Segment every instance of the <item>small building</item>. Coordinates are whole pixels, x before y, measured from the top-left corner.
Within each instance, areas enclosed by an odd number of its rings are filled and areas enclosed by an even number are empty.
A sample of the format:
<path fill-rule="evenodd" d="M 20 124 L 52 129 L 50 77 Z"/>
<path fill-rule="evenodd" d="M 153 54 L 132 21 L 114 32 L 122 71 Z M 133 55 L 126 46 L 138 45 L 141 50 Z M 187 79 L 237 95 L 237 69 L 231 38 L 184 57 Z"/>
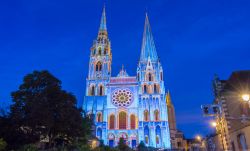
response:
<path fill-rule="evenodd" d="M 221 80 L 216 76 L 213 82 L 215 99 L 214 100 L 214 104 L 220 105 L 221 109 L 220 114 L 215 117 L 216 123 L 216 135 L 207 140 L 207 144 L 209 144 L 210 148 L 213 146 L 218 150 L 244 151 L 250 150 L 250 114 L 249 101 L 244 101 L 242 97 L 244 95 L 250 95 L 250 70 L 246 71 L 237 71 L 232 73 L 228 80 Z"/>

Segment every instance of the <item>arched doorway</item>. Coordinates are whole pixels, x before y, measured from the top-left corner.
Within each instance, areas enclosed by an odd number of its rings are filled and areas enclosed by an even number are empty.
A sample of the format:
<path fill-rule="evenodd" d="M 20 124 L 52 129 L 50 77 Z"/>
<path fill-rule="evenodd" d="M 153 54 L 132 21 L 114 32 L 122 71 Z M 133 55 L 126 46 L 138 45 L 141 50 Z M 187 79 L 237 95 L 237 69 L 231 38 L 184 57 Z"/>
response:
<path fill-rule="evenodd" d="M 144 128 L 144 140 L 145 144 L 149 144 L 149 128 L 147 124 Z"/>
<path fill-rule="evenodd" d="M 157 125 L 155 130 L 156 138 L 155 137 L 156 141 L 156 145 L 157 147 L 161 146 L 161 129 L 159 125 Z"/>
<path fill-rule="evenodd" d="M 118 140 L 119 142 L 122 137 L 124 141 L 127 145 L 128 145 L 127 141 L 128 143 L 128 137 L 127 133 L 123 132 L 122 132 L 120 133 L 119 134 L 119 138 L 118 136 L 119 140 Z"/>
<path fill-rule="evenodd" d="M 109 143 L 109 147 L 114 147 L 115 143 L 114 145 L 115 139 L 115 135 L 111 133 L 108 135 Z"/>
<path fill-rule="evenodd" d="M 99 126 L 99 128 L 97 128 L 97 135 L 98 139 L 100 139 L 101 141 L 102 137 L 102 130 Z"/>
<path fill-rule="evenodd" d="M 130 137 L 131 141 L 131 146 L 134 150 L 137 146 L 137 138 L 136 134 L 132 134 Z"/>

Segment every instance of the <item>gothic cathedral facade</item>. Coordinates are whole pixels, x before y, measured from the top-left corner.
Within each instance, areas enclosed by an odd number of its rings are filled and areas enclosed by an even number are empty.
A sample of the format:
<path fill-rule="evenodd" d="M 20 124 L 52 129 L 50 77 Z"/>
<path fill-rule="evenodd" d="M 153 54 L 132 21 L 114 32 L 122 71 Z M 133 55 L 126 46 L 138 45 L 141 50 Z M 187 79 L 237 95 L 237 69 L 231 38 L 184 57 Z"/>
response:
<path fill-rule="evenodd" d="M 122 68 L 117 76 L 112 76 L 111 73 L 112 58 L 111 45 L 108 35 L 106 23 L 105 7 L 102 13 L 101 22 L 97 38 L 92 45 L 90 55 L 88 76 L 86 80 L 86 93 L 83 105 L 83 109 L 86 113 L 94 115 L 95 131 L 96 136 L 99 140 L 103 140 L 104 144 L 112 147 L 118 144 L 120 138 L 122 137 L 130 147 L 134 148 L 142 141 L 148 146 L 159 148 L 171 148 L 168 114 L 163 76 L 163 69 L 157 54 L 149 22 L 148 16 L 146 14 L 141 52 L 140 58 L 137 68 L 137 76 L 129 76 L 126 71 Z"/>

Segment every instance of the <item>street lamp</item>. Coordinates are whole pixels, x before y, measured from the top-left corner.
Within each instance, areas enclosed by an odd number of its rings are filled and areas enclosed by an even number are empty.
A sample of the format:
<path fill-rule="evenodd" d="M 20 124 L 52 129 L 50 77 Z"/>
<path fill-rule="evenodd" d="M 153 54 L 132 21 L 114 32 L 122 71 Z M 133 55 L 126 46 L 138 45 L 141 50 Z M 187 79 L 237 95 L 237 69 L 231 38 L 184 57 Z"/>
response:
<path fill-rule="evenodd" d="M 249 102 L 250 100 L 250 95 L 248 94 L 244 94 L 240 97 L 242 97 L 243 101 Z"/>
<path fill-rule="evenodd" d="M 216 127 L 217 125 L 218 124 L 214 121 L 212 121 L 211 124 L 212 127 Z"/>
<path fill-rule="evenodd" d="M 196 140 L 201 141 L 201 137 L 202 136 L 198 135 L 196 136 Z"/>

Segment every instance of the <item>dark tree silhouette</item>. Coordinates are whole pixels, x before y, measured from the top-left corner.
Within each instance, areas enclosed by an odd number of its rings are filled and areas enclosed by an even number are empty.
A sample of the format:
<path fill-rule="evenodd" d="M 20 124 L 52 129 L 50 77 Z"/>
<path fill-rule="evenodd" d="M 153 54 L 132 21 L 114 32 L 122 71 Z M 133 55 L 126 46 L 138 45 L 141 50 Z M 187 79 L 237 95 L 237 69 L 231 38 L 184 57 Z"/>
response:
<path fill-rule="evenodd" d="M 43 139 L 47 139 L 50 147 L 56 144 L 56 140 L 60 140 L 64 143 L 70 143 L 75 141 L 78 137 L 82 137 L 85 135 L 89 135 L 91 129 L 83 126 L 89 126 L 91 123 L 85 118 L 84 120 L 82 117 L 81 110 L 76 107 L 76 98 L 72 94 L 62 90 L 61 86 L 61 82 L 47 71 L 34 71 L 34 72 L 25 76 L 23 82 L 20 86 L 19 89 L 11 94 L 12 96 L 13 104 L 11 107 L 9 116 L 2 116 L 0 122 L 1 128 L 5 128 L 6 132 L 0 131 L 0 137 L 3 137 L 7 141 L 8 145 L 14 145 L 13 149 L 16 148 L 20 145 L 37 142 Z"/>

